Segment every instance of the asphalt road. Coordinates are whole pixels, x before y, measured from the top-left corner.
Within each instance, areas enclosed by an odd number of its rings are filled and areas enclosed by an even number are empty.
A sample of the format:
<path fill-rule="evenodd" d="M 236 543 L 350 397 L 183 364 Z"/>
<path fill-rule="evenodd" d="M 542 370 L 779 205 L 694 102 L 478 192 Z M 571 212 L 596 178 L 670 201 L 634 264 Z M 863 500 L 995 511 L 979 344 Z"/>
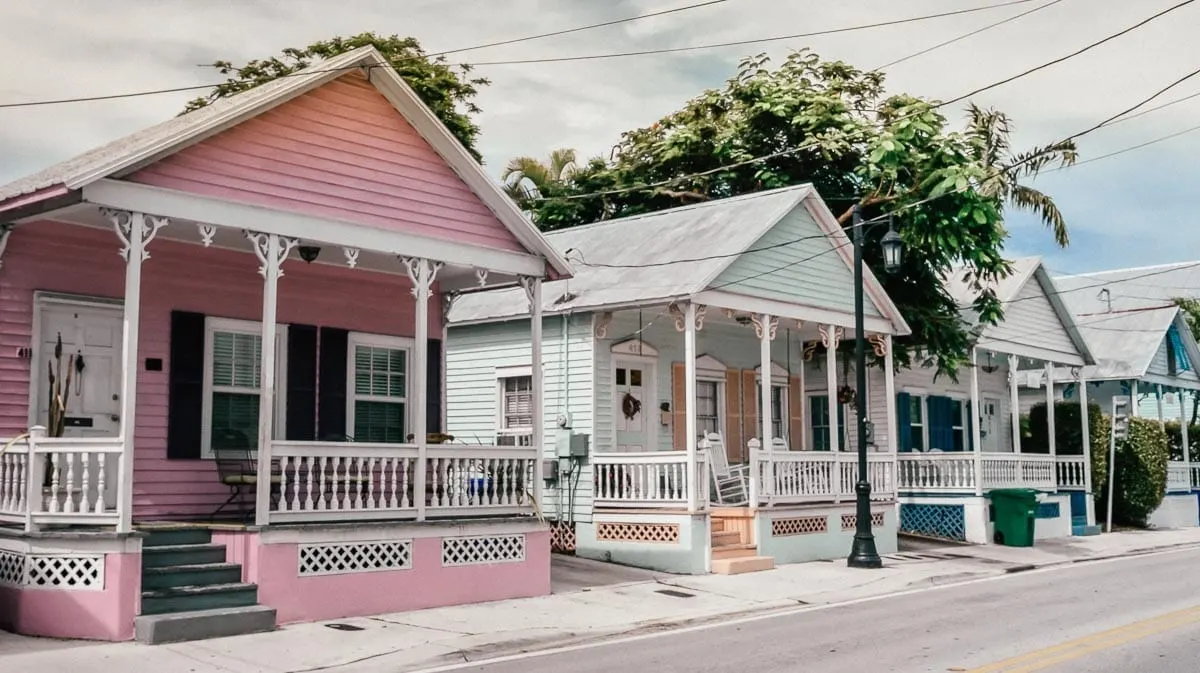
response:
<path fill-rule="evenodd" d="M 602 645 L 454 669 L 487 673 L 610 673 L 650 671 L 657 673 L 784 673 L 865 670 L 903 673 L 960 671 L 970 673 L 1106 673 L 1171 673 L 1200 670 L 1200 549 L 1076 565 L 1063 569 L 1020 573 L 993 580 L 828 608 L 606 643 Z"/>

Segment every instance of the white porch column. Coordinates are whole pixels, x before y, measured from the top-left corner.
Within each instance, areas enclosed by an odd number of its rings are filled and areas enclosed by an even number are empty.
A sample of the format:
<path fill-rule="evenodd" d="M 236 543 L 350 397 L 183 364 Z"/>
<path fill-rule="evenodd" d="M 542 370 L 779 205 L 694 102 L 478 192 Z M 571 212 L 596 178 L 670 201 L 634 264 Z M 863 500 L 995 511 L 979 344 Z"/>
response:
<path fill-rule="evenodd" d="M 1130 417 L 1140 417 L 1139 388 L 1137 379 L 1136 380 L 1131 381 L 1131 388 Z"/>
<path fill-rule="evenodd" d="M 412 293 L 415 299 L 414 361 L 411 365 L 412 378 L 411 386 L 414 414 L 413 433 L 418 452 L 415 474 L 414 497 L 416 501 L 417 520 L 424 520 L 426 516 L 426 495 L 425 490 L 427 469 L 428 437 L 427 403 L 428 389 L 428 339 L 429 301 L 432 295 L 432 286 L 437 272 L 441 267 L 441 263 L 421 258 L 401 258 L 413 286 Z"/>
<path fill-rule="evenodd" d="M 896 405 L 895 381 L 893 347 L 893 339 L 891 335 L 885 335 L 884 345 L 885 349 L 885 393 L 886 397 L 888 444 L 891 453 L 898 456 L 898 427 L 896 419 L 897 410 Z"/>
<path fill-rule="evenodd" d="M 261 331 L 259 426 L 257 449 L 256 526 L 268 525 L 271 490 L 273 424 L 274 417 L 277 316 L 277 292 L 278 280 L 283 274 L 281 266 L 293 247 L 299 244 L 297 240 L 259 232 L 245 232 L 260 262 L 259 273 L 264 279 L 263 304 Z"/>
<path fill-rule="evenodd" d="M 771 428 L 771 405 L 772 377 L 771 344 L 776 332 L 778 321 L 766 313 L 756 316 L 755 324 L 756 332 L 760 342 L 761 375 L 760 380 L 760 410 L 761 430 L 760 439 L 764 451 L 773 451 L 773 438 Z"/>
<path fill-rule="evenodd" d="M 1163 388 L 1162 384 L 1156 384 L 1156 399 L 1158 419 L 1161 427 L 1165 427 L 1165 415 L 1164 411 Z"/>
<path fill-rule="evenodd" d="M 970 403 L 971 411 L 972 435 L 970 440 L 974 448 L 975 493 L 978 497 L 983 495 L 982 433 L 981 427 L 979 375 L 978 370 L 978 348 L 972 348 L 970 353 L 971 361 L 971 387 L 970 392 L 971 398 Z"/>
<path fill-rule="evenodd" d="M 798 446 L 800 450 L 812 450 L 809 436 L 811 425 L 811 409 L 808 402 L 807 393 L 807 362 L 804 356 L 805 342 L 801 337 L 800 342 L 799 375 L 799 397 L 801 424 L 800 438 L 792 438 L 793 445 Z"/>
<path fill-rule="evenodd" d="M 544 372 L 542 360 L 543 332 L 542 279 L 535 277 L 525 277 L 520 280 L 526 293 L 531 313 L 531 376 L 532 398 L 532 434 L 531 443 L 537 450 L 533 476 L 534 483 L 531 491 L 534 495 L 536 506 L 540 511 L 543 505 L 543 462 L 545 450 L 544 441 Z"/>
<path fill-rule="evenodd" d="M 125 533 L 132 531 L 132 491 L 136 428 L 137 385 L 140 319 L 141 271 L 142 263 L 151 257 L 145 248 L 161 228 L 167 224 L 167 220 L 137 212 L 125 212 L 105 210 L 104 213 L 112 223 L 123 244 L 120 254 L 126 263 L 125 288 L 122 327 L 122 361 L 120 404 L 120 435 L 122 447 L 117 476 L 117 513 L 119 518 L 116 532 Z M 36 463 L 31 457 L 27 464 L 32 468 Z"/>
<path fill-rule="evenodd" d="M 1054 377 L 1054 362 L 1046 362 L 1045 366 L 1046 386 L 1047 425 L 1048 445 L 1048 452 L 1051 457 L 1056 457 L 1056 437 L 1055 414 Z M 1055 468 L 1057 476 L 1057 464 Z"/>
<path fill-rule="evenodd" d="M 699 472 L 697 461 L 697 430 L 696 397 L 697 393 L 696 348 L 696 328 L 697 306 L 689 301 L 684 310 L 685 372 L 685 420 L 686 446 L 688 465 L 687 491 L 688 511 L 695 513 L 698 508 L 697 498 L 703 485 L 696 483 Z"/>
<path fill-rule="evenodd" d="M 1187 470 L 1189 487 L 1193 486 L 1190 459 L 1190 449 L 1188 419 L 1183 397 L 1183 389 L 1179 389 L 1176 395 L 1179 402 L 1180 411 L 1179 416 L 1181 427 L 1181 438 L 1183 457 Z"/>
<path fill-rule="evenodd" d="M 1011 430 L 1013 450 L 1015 454 L 1021 454 L 1021 436 L 1018 383 L 1017 377 L 1018 357 L 1010 354 L 1008 358 L 1009 372 L 1010 402 Z"/>
<path fill-rule="evenodd" d="M 829 419 L 830 445 L 831 451 L 836 453 L 843 450 L 839 438 L 838 408 L 839 408 L 836 372 L 837 358 L 837 349 L 842 333 L 841 328 L 834 325 L 828 325 L 819 327 L 823 345 L 826 349 L 827 369 L 827 398 Z M 834 474 L 838 474 L 837 469 Z"/>
<path fill-rule="evenodd" d="M 1095 525 L 1095 499 L 1093 494 L 1092 463 L 1091 459 L 1090 422 L 1087 388 L 1087 382 L 1082 368 L 1079 368 L 1077 376 L 1080 404 L 1082 439 L 1084 463 L 1084 489 L 1086 494 L 1087 520 L 1088 526 Z"/>

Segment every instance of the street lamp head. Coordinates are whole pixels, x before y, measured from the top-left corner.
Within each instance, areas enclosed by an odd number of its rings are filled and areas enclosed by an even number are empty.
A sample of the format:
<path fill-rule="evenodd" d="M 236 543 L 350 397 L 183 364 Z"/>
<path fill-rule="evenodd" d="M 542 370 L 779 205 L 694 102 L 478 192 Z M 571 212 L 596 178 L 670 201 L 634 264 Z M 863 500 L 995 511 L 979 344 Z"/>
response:
<path fill-rule="evenodd" d="M 885 270 L 890 273 L 899 270 L 902 263 L 902 253 L 903 243 L 901 237 L 892 227 L 889 222 L 889 228 L 886 234 L 882 238 L 880 243 L 883 253 Z"/>

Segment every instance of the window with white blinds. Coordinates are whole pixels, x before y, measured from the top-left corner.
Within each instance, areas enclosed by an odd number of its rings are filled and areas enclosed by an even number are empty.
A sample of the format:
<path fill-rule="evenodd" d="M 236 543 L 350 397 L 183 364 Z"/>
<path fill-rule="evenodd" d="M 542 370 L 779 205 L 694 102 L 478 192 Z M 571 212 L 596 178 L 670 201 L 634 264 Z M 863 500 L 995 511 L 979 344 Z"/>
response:
<path fill-rule="evenodd" d="M 503 445 L 531 446 L 532 441 L 533 419 L 533 395 L 531 375 L 515 375 L 498 378 L 499 404 L 499 412 L 498 444 Z"/>
<path fill-rule="evenodd" d="M 202 440 L 202 456 L 212 456 L 214 450 L 257 450 L 259 439 L 260 395 L 262 356 L 261 328 L 259 323 L 221 318 L 207 318 L 206 323 L 206 342 Z M 275 390 L 284 391 L 287 368 L 278 365 L 286 360 L 286 325 L 279 325 L 278 331 Z M 284 395 L 277 393 L 276 404 L 282 409 Z M 276 408 L 275 415 L 277 430 L 279 414 Z"/>
<path fill-rule="evenodd" d="M 408 374 L 411 340 L 352 333 L 349 338 L 350 358 L 350 374 L 348 420 L 348 434 L 357 442 L 388 443 L 406 443 L 409 432 Z"/>

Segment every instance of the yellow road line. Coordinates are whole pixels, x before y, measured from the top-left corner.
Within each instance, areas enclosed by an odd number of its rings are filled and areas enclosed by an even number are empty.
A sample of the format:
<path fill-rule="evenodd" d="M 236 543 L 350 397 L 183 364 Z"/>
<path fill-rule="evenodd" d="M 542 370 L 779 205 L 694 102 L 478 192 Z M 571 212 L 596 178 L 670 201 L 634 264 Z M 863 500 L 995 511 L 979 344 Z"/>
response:
<path fill-rule="evenodd" d="M 1200 606 L 1195 606 L 1104 631 L 969 670 L 967 673 L 1029 673 L 1148 637 L 1156 635 L 1200 621 Z"/>

